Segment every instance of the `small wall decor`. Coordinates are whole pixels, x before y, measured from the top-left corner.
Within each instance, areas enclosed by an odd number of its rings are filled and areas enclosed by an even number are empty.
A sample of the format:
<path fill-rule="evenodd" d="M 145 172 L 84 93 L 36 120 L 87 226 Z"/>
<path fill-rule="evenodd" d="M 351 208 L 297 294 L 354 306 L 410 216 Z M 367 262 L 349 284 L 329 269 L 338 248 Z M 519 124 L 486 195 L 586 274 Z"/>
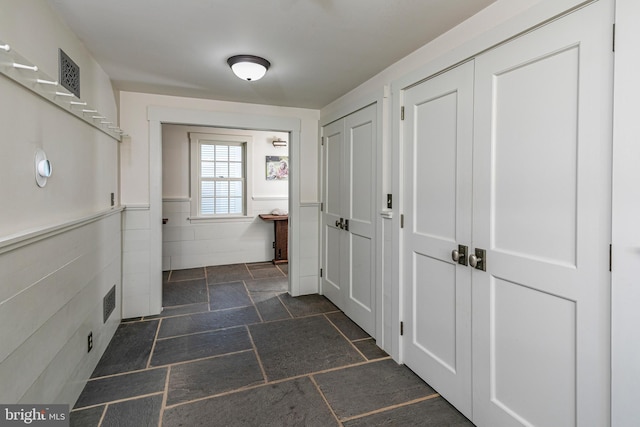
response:
<path fill-rule="evenodd" d="M 78 65 L 61 49 L 59 49 L 59 84 L 68 90 L 78 98 L 80 98 L 80 70 Z"/>
<path fill-rule="evenodd" d="M 35 174 L 36 182 L 39 187 L 43 187 L 47 184 L 47 179 L 51 176 L 52 172 L 52 166 L 45 153 L 43 150 L 37 150 L 35 157 Z"/>
<path fill-rule="evenodd" d="M 266 179 L 269 180 L 282 180 L 280 181 L 288 180 L 288 156 L 266 156 Z"/>

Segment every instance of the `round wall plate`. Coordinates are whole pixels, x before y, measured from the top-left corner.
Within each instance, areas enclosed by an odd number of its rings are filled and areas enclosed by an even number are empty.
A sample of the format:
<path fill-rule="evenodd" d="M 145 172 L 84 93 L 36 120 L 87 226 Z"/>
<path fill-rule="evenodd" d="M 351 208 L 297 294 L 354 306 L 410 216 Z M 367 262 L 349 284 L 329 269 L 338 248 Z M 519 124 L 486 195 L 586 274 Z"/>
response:
<path fill-rule="evenodd" d="M 35 174 L 36 182 L 39 187 L 43 187 L 47 184 L 47 179 L 51 174 L 51 163 L 47 160 L 46 153 L 42 150 L 37 150 L 35 157 Z"/>

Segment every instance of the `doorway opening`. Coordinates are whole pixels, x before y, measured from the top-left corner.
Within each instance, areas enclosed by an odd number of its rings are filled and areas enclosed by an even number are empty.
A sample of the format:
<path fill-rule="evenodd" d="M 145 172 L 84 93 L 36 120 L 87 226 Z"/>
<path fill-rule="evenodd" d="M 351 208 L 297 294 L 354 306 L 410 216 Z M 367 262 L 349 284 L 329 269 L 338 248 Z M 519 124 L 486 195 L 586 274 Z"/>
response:
<path fill-rule="evenodd" d="M 166 271 L 226 265 L 259 263 L 270 261 L 277 263 L 288 261 L 286 242 L 281 249 L 276 240 L 288 240 L 287 226 L 289 206 L 289 163 L 289 132 L 209 127 L 175 124 L 162 124 L 162 198 L 163 238 L 162 271 Z"/>
<path fill-rule="evenodd" d="M 292 296 L 301 295 L 300 273 L 297 267 L 300 249 L 300 185 L 298 172 L 300 163 L 299 152 L 301 122 L 299 118 L 265 116 L 227 113 L 166 107 L 149 107 L 148 116 L 149 120 L 150 162 L 149 166 L 150 192 L 149 214 L 150 228 L 150 290 L 149 294 L 151 311 L 161 312 L 162 306 L 162 284 L 163 256 L 162 217 L 163 211 L 162 128 L 167 124 L 246 130 L 255 130 L 273 132 L 283 132 L 287 134 L 289 163 L 288 208 L 289 219 L 288 256 L 289 263 L 288 280 L 288 293 Z M 303 293 L 309 293 L 305 287 Z"/>

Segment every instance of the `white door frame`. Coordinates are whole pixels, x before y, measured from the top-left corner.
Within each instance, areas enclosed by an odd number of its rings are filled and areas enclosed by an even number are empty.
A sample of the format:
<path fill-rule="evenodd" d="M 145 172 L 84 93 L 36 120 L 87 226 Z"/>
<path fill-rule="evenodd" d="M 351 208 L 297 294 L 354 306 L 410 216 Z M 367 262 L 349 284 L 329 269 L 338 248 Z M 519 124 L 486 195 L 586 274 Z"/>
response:
<path fill-rule="evenodd" d="M 624 427 L 635 425 L 640 418 L 640 407 L 637 402 L 637 391 L 640 386 L 640 332 L 637 326 L 640 322 L 640 290 L 638 274 L 640 270 L 640 200 L 638 196 L 640 145 L 637 138 L 640 133 L 640 122 L 638 118 L 637 100 L 640 95 L 640 82 L 637 77 L 637 70 L 640 65 L 640 53 L 637 48 L 637 41 L 640 37 L 640 28 L 637 24 L 640 19 L 640 5 L 637 0 L 616 0 L 616 17 L 614 87 L 613 174 L 612 251 L 612 389 L 611 393 L 612 407 L 612 426 Z"/>
<path fill-rule="evenodd" d="M 162 129 L 162 123 L 186 125 L 220 127 L 253 130 L 268 130 L 286 132 L 290 133 L 289 154 L 290 158 L 289 185 L 289 293 L 293 296 L 300 295 L 299 259 L 300 243 L 300 223 L 299 219 L 300 203 L 300 176 L 298 172 L 300 165 L 300 143 L 301 121 L 297 118 L 215 112 L 210 111 L 165 107 L 150 106 L 148 110 L 149 132 L 149 196 L 150 204 L 149 209 L 150 231 L 149 245 L 150 290 L 150 312 L 160 312 L 162 308 Z"/>

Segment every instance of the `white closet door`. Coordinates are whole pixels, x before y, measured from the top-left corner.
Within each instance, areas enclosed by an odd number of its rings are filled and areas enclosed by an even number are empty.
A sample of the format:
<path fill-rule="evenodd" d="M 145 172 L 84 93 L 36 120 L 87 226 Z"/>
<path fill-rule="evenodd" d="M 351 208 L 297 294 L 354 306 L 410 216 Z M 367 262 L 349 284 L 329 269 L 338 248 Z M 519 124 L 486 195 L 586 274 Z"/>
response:
<path fill-rule="evenodd" d="M 375 241 L 375 230 L 376 151 L 376 108 L 375 104 L 345 117 L 345 147 L 346 179 L 343 203 L 345 220 L 348 220 L 348 226 L 344 229 L 347 242 L 346 252 L 343 260 L 347 274 L 344 312 L 370 335 L 375 336 L 375 258 L 376 254 Z"/>
<path fill-rule="evenodd" d="M 486 249 L 486 271 L 473 270 L 473 421 L 479 426 L 607 426 L 610 422 L 610 275 L 608 268 L 610 235 L 611 179 L 612 1 L 601 0 L 476 58 L 474 158 L 473 171 L 473 247 Z"/>
<path fill-rule="evenodd" d="M 344 164 L 342 160 L 344 156 L 344 124 L 341 120 L 331 123 L 323 128 L 324 145 L 323 150 L 323 208 L 322 219 L 323 267 L 322 288 L 323 294 L 339 307 L 344 305 L 343 298 L 346 288 L 343 288 L 345 278 L 341 276 L 341 258 L 344 254 L 342 252 L 342 231 L 339 227 L 339 222 L 342 217 L 342 183 L 344 179 Z"/>
<path fill-rule="evenodd" d="M 368 333 L 375 337 L 375 282 L 375 237 L 376 145 L 377 141 L 376 108 L 375 103 L 323 128 L 324 147 L 323 152 L 323 198 L 324 202 L 323 223 L 323 294 Z"/>
<path fill-rule="evenodd" d="M 471 241 L 471 167 L 473 120 L 473 62 L 469 62 L 407 90 L 404 97 L 405 119 L 403 126 L 404 150 L 405 227 L 404 242 L 404 321 L 403 357 L 406 364 L 467 416 L 471 418 L 471 269 L 452 260 L 452 251 L 457 250 L 459 244 L 469 246 Z"/>

